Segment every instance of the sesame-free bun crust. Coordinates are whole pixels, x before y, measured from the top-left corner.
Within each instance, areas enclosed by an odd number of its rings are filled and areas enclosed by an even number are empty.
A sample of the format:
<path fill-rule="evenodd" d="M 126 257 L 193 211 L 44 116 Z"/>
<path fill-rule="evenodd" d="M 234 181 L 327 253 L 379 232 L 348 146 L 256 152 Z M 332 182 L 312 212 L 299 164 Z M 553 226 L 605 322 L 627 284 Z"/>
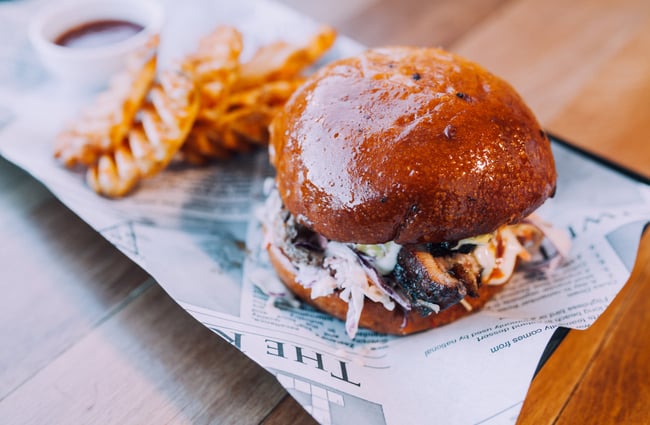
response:
<path fill-rule="evenodd" d="M 361 243 L 383 243 L 392 240 L 400 244 L 451 241 L 494 231 L 500 225 L 520 220 L 542 204 L 554 191 L 556 174 L 549 141 L 531 112 L 511 86 L 474 63 L 439 49 L 395 47 L 370 50 L 359 56 L 340 60 L 323 67 L 298 89 L 271 125 L 271 159 L 276 168 L 279 193 L 286 207 L 299 221 L 332 240 Z"/>
<path fill-rule="evenodd" d="M 359 327 L 368 329 L 381 333 L 400 335 L 406 335 L 438 327 L 452 322 L 468 315 L 481 309 L 489 299 L 502 289 L 503 285 L 484 285 L 479 288 L 479 297 L 465 297 L 464 300 L 471 305 L 472 309 L 468 309 L 460 303 L 452 306 L 440 312 L 424 316 L 415 311 L 405 311 L 397 307 L 391 311 L 385 309 L 381 303 L 374 302 L 366 298 L 364 304 L 360 318 Z M 277 246 L 269 245 L 268 250 L 271 263 L 282 281 L 293 294 L 314 307 L 344 321 L 346 317 L 348 306 L 336 293 L 324 297 L 311 298 L 311 289 L 306 288 L 296 281 L 295 269 Z"/>

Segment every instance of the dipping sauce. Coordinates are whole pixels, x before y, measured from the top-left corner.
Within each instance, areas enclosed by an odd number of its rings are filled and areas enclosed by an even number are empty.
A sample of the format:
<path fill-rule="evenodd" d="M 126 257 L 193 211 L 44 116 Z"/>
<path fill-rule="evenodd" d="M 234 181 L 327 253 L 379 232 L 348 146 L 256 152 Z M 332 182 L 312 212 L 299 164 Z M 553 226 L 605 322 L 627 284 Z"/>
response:
<path fill-rule="evenodd" d="M 57 45 L 74 48 L 90 48 L 109 45 L 128 39 L 143 30 L 143 26 L 139 24 L 122 20 L 98 20 L 79 25 L 68 30 L 57 37 L 54 42 Z"/>

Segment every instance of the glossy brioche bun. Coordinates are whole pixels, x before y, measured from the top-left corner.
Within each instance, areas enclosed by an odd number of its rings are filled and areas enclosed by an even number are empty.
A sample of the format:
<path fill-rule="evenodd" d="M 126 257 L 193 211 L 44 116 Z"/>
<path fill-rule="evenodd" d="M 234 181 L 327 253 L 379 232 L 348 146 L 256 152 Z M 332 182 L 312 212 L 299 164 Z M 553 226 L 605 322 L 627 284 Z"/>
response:
<path fill-rule="evenodd" d="M 276 168 L 278 190 L 287 209 L 302 223 L 332 240 L 372 244 L 394 241 L 400 244 L 453 241 L 494 231 L 500 225 L 518 221 L 540 206 L 555 190 L 556 173 L 549 141 L 531 112 L 511 86 L 474 63 L 440 49 L 395 47 L 370 50 L 359 56 L 336 61 L 320 69 L 297 90 L 271 125 L 271 160 Z"/>
<path fill-rule="evenodd" d="M 391 312 L 380 303 L 365 299 L 359 322 L 359 327 L 368 329 L 381 333 L 400 335 L 405 335 L 423 331 L 450 323 L 474 312 L 482 308 L 486 302 L 502 289 L 504 285 L 482 285 L 479 289 L 479 297 L 465 297 L 464 300 L 471 305 L 472 311 L 468 309 L 460 303 L 454 305 L 440 312 L 424 316 L 413 310 L 407 312 L 397 306 Z M 314 307 L 331 315 L 345 321 L 348 307 L 348 303 L 342 300 L 336 293 L 311 299 L 311 289 L 305 287 L 296 281 L 295 269 L 277 246 L 271 245 L 267 248 L 272 265 L 281 280 L 291 291 L 296 296 Z"/>

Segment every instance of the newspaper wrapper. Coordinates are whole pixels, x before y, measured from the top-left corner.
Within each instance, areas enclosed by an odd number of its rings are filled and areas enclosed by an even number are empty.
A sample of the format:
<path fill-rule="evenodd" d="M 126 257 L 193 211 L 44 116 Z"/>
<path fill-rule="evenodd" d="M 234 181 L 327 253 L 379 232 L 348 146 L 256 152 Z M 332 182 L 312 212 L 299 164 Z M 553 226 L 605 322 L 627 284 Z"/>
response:
<path fill-rule="evenodd" d="M 643 229 L 650 219 L 650 187 L 609 168 L 561 144 L 553 143 L 559 177 L 557 194 L 538 211 L 542 218 L 571 233 L 572 247 L 568 259 L 555 269 L 523 269 L 484 310 L 444 327 L 407 337 L 392 337 L 361 330 L 353 341 L 346 334 L 343 323 L 306 306 L 277 299 L 272 294 L 282 290 L 261 247 L 261 231 L 254 211 L 263 203 L 263 179 L 273 174 L 264 151 L 205 168 L 172 167 L 156 177 L 145 181 L 134 195 L 118 201 L 99 198 L 84 185 L 82 175 L 62 169 L 52 158 L 52 138 L 93 94 L 60 85 L 43 71 L 25 36 L 27 17 L 41 5 L 37 1 L 1 5 L 0 11 L 0 153 L 39 179 L 64 203 L 147 272 L 191 315 L 268 370 L 315 419 L 324 424 L 400 423 L 514 423 L 543 350 L 557 327 L 585 329 L 604 311 L 629 277 Z M 245 35 L 245 56 L 261 43 L 277 40 L 305 40 L 316 28 L 317 23 L 281 5 L 265 1 L 224 1 L 167 2 L 167 23 L 162 34 L 161 66 L 194 47 L 199 37 L 223 22 L 237 26 Z M 342 36 L 324 61 L 357 53 L 364 47 Z"/>

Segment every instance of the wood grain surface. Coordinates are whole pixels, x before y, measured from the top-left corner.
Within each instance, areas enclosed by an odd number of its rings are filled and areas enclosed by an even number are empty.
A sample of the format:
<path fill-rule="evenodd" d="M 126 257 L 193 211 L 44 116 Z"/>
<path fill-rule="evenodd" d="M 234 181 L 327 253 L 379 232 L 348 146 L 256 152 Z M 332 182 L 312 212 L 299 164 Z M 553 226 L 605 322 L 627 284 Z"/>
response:
<path fill-rule="evenodd" d="M 312 419 L 267 372 L 190 317 L 164 293 L 156 283 L 60 203 L 34 179 L 0 157 L 0 387 L 0 423 L 117 423 L 184 423 L 265 424 L 314 423 Z M 650 3 L 646 0 L 581 0 L 570 2 L 555 0 L 434 0 L 331 0 L 327 2 L 286 0 L 290 5 L 338 28 L 341 32 L 369 45 L 404 44 L 442 46 L 473 59 L 514 84 L 547 129 L 586 149 L 650 177 Z M 532 382 L 518 421 L 522 424 L 559 423 L 650 424 L 650 234 L 645 234 L 631 278 L 606 313 L 587 331 L 571 331 Z"/>

